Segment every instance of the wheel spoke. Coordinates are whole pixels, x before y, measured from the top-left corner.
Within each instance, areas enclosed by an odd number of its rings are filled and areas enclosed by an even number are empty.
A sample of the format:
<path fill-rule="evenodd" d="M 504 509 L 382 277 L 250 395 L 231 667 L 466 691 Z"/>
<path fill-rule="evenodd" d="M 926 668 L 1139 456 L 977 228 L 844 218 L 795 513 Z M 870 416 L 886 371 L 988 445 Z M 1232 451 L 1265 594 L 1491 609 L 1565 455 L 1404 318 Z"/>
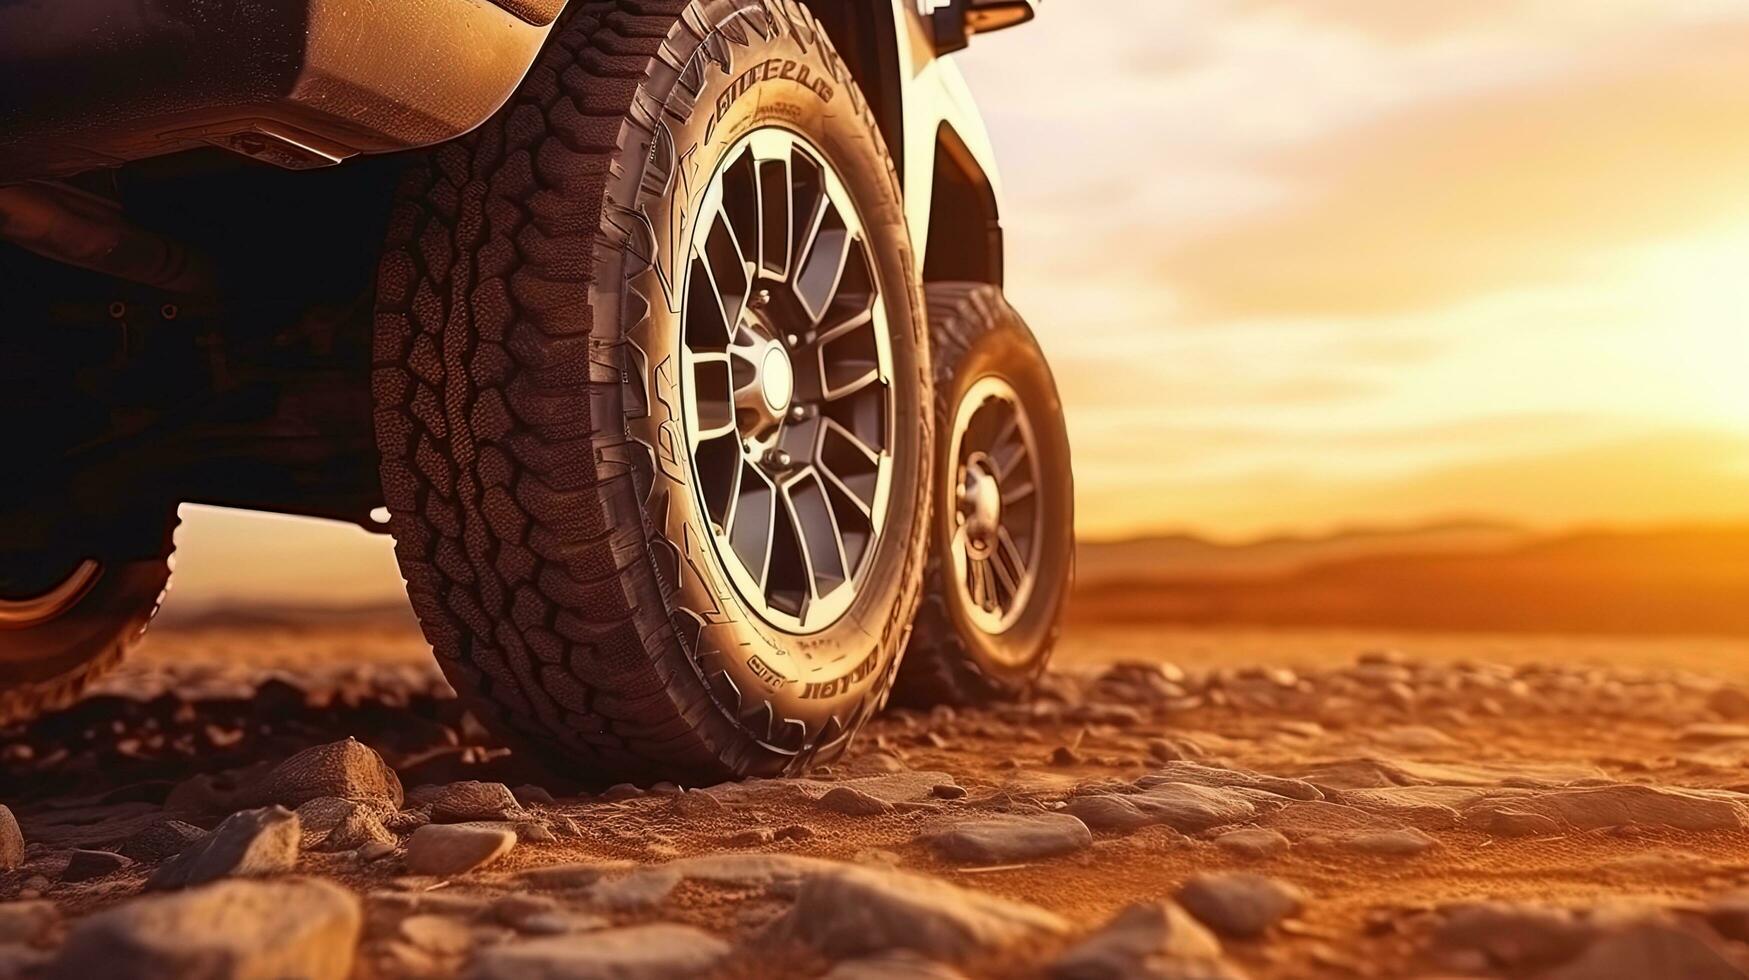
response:
<path fill-rule="evenodd" d="M 812 597 L 818 599 L 829 594 L 847 578 L 846 569 L 848 564 L 842 535 L 824 484 L 816 472 L 810 467 L 783 484 L 782 490 L 795 524 L 804 562 L 808 572 Z"/>
<path fill-rule="evenodd" d="M 686 356 L 692 365 L 696 428 L 694 435 L 695 441 L 704 442 L 735 433 L 735 423 L 730 358 L 727 353 L 691 353 Z"/>
<path fill-rule="evenodd" d="M 750 465 L 743 465 L 737 481 L 735 504 L 727 525 L 731 546 L 753 576 L 759 588 L 764 591 L 769 581 L 775 529 L 777 520 L 778 490 L 761 471 Z"/>
<path fill-rule="evenodd" d="M 827 196 L 822 194 L 816 207 L 810 214 L 808 224 L 799 242 L 792 288 L 811 319 L 817 324 L 826 313 L 842 278 L 855 238 L 846 226 L 843 217 Z"/>
<path fill-rule="evenodd" d="M 1031 481 L 1004 488 L 1000 498 L 1004 507 L 1017 504 L 1034 496 L 1037 489 L 1035 484 Z"/>
<path fill-rule="evenodd" d="M 1024 581 L 1027 573 L 1027 560 L 1007 528 L 999 528 L 998 533 L 998 547 L 992 562 L 1012 596 L 1018 593 L 1020 584 Z"/>

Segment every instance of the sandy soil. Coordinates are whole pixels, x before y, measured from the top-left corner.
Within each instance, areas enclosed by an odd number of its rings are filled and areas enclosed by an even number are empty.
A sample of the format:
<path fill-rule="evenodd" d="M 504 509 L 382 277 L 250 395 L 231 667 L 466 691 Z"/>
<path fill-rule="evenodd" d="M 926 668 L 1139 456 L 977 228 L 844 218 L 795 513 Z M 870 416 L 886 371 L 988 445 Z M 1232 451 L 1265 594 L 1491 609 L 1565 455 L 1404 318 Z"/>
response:
<path fill-rule="evenodd" d="M 1152 962 L 1158 976 L 1632 976 L 1644 968 L 1711 976 L 1749 976 L 1749 930 L 1725 896 L 1749 884 L 1749 661 L 1742 640 L 1084 629 L 1066 638 L 1057 670 L 1034 702 L 979 710 L 891 711 L 845 757 L 803 781 L 768 781 L 698 793 L 595 786 L 537 769 L 501 749 L 459 709 L 406 626 L 388 622 L 335 629 L 238 627 L 165 631 L 132 664 L 74 709 L 3 736 L 0 779 L 29 844 L 21 867 L 0 873 L 0 899 L 49 899 L 65 920 L 35 936 L 21 976 L 48 967 L 81 916 L 131 900 L 154 867 L 148 860 L 85 883 L 60 881 L 72 847 L 111 848 L 166 815 L 209 828 L 226 814 L 194 774 L 230 772 L 240 784 L 300 749 L 354 736 L 379 752 L 409 790 L 477 778 L 521 789 L 523 840 L 496 864 L 448 879 L 408 874 L 402 854 L 432 790 L 411 793 L 392 850 L 377 858 L 305 850 L 296 870 L 338 880 L 366 898 L 355 977 L 494 975 L 487 953 L 530 940 L 502 922 L 504 896 L 533 894 L 600 927 L 667 921 L 697 926 L 732 946 L 712 969 L 725 976 L 819 975 L 856 957 L 792 922 L 797 893 L 817 896 L 808 916 L 874 914 L 834 908 L 814 865 L 707 873 L 686 862 L 727 853 L 809 858 L 908 872 L 1053 912 L 1063 925 L 962 949 L 924 949 L 972 976 L 1047 976 L 1060 956 L 1132 904 L 1172 899 L 1192 876 L 1230 871 L 1262 875 L 1294 897 L 1257 938 L 1240 937 L 1219 915 L 1204 917 L 1221 936 L 1219 959 L 1170 949 Z M 1084 820 L 1090 840 L 1047 841 L 998 825 L 993 852 L 953 844 L 955 828 L 1067 814 Z M 1480 933 L 1532 937 L 1505 945 L 1463 930 L 1466 902 L 1508 902 Z M 601 867 L 561 885 L 525 877 L 534 868 L 579 862 Z M 820 797 L 840 785 L 878 802 L 859 814 Z M 406 920 L 436 913 L 454 924 L 442 942 Z M 1267 842 L 1258 855 L 1223 836 Z M 669 869 L 666 890 L 648 876 Z"/>

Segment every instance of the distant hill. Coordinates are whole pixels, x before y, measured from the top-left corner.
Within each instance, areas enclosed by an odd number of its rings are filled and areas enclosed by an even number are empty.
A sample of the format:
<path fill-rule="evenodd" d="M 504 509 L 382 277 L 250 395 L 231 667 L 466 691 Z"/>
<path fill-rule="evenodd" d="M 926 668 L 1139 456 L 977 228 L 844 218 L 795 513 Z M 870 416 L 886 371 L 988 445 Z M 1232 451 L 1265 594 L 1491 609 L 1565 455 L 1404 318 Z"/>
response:
<path fill-rule="evenodd" d="M 1613 633 L 1700 633 L 1749 635 L 1749 526 L 1571 534 L 1551 537 L 1484 525 L 1271 541 L 1229 548 L 1185 538 L 1084 547 L 1071 615 L 1079 621 L 1097 622 L 1369 627 L 1409 629 Z"/>

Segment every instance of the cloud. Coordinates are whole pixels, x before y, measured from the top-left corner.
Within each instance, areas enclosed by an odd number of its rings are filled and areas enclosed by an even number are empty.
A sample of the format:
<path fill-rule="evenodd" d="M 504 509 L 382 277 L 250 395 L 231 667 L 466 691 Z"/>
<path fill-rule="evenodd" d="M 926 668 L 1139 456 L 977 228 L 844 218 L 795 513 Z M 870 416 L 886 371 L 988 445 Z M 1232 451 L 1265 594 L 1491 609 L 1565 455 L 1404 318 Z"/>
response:
<path fill-rule="evenodd" d="M 1277 156 L 1264 165 L 1293 185 L 1292 202 L 1242 218 L 1166 250 L 1160 261 L 1191 315 L 1206 318 L 1269 316 L 1370 316 L 1439 307 L 1481 294 L 1574 276 L 1596 255 L 1619 246 L 1749 214 L 1749 58 L 1749 24 L 1674 35 L 1619 62 L 1553 80 L 1416 106 L 1367 125 L 1341 130 L 1316 146 Z"/>

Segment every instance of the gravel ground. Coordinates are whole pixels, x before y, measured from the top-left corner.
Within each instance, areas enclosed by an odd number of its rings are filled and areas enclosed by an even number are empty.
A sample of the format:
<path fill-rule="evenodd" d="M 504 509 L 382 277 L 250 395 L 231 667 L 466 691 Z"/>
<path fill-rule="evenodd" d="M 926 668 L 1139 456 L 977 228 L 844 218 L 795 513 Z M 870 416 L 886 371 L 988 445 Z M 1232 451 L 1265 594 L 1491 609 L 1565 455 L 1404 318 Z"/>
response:
<path fill-rule="evenodd" d="M 1441 638 L 1427 657 L 1387 649 L 1249 656 L 1251 667 L 1215 668 L 1223 644 L 1255 650 L 1257 637 L 1161 636 L 1159 650 L 1185 653 L 1175 665 L 1130 636 L 1113 663 L 1083 634 L 1032 702 L 976 710 L 887 713 L 843 759 L 802 778 L 710 787 L 602 785 L 544 770 L 499 746 L 464 712 L 413 643 L 353 628 L 258 635 L 255 656 L 217 657 L 256 634 L 171 634 L 76 707 L 0 739 L 0 977 L 758 977 L 1204 977 L 1483 976 L 1574 977 L 1749 977 L 1749 704 L 1736 670 L 1699 670 L 1721 654 L 1628 658 L 1612 669 L 1526 655 L 1461 659 L 1462 638 Z"/>

